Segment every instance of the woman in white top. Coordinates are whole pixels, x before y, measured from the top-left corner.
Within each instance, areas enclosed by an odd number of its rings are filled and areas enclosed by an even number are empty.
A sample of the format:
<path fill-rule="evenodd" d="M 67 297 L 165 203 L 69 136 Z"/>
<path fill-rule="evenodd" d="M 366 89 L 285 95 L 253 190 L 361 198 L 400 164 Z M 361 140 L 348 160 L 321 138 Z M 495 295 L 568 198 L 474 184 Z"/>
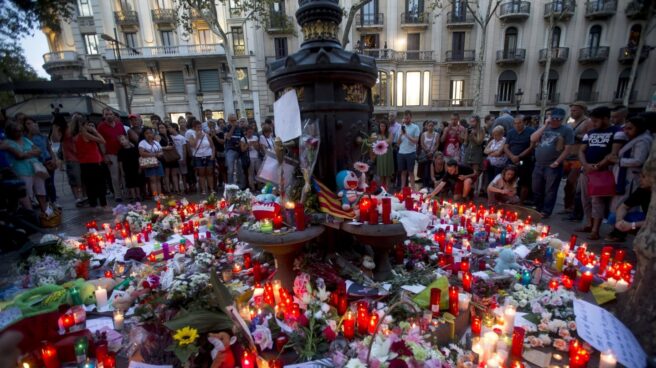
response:
<path fill-rule="evenodd" d="M 178 194 L 182 194 L 182 188 L 180 183 L 181 179 L 181 174 L 186 176 L 187 172 L 186 156 L 187 146 L 187 142 L 186 138 L 179 133 L 179 128 L 177 124 L 173 123 L 167 124 L 167 129 L 170 137 L 180 158 L 178 162 L 178 168 L 172 172 L 173 190 Z"/>
<path fill-rule="evenodd" d="M 151 193 L 154 197 L 162 193 L 160 180 L 164 175 L 164 171 L 163 166 L 160 160 L 163 156 L 162 146 L 155 140 L 155 135 L 153 129 L 149 127 L 146 127 L 143 132 L 145 139 L 140 142 L 138 146 L 140 156 L 145 158 L 154 157 L 158 159 L 158 166 L 150 168 L 146 168 L 144 171 L 144 175 L 149 179 Z"/>
<path fill-rule="evenodd" d="M 499 125 L 492 130 L 492 138 L 485 148 L 484 153 L 487 154 L 487 159 L 489 162 L 487 169 L 488 183 L 492 182 L 495 177 L 500 174 L 507 162 L 507 157 L 504 152 L 503 148 L 505 144 L 504 130 L 503 126 Z"/>
<path fill-rule="evenodd" d="M 517 167 L 513 165 L 507 165 L 490 183 L 487 188 L 488 200 L 488 206 L 495 206 L 500 203 L 505 204 L 514 204 L 519 203 L 519 198 L 517 195 L 517 184 L 519 179 L 517 175 Z"/>
<path fill-rule="evenodd" d="M 266 123 L 262 128 L 262 132 L 260 136 L 259 140 L 261 151 L 269 151 L 274 152 L 274 145 L 275 139 L 273 135 L 273 130 L 271 126 Z"/>
<path fill-rule="evenodd" d="M 420 140 L 422 157 L 424 154 L 428 160 L 424 162 L 421 162 L 423 171 L 422 176 L 423 186 L 426 188 L 430 187 L 432 183 L 431 170 L 431 164 L 433 161 L 433 157 L 439 146 L 439 134 L 434 129 L 434 122 L 428 121 L 425 126 L 426 130 L 421 135 Z"/>
<path fill-rule="evenodd" d="M 250 162 L 248 169 L 248 184 L 252 192 L 256 190 L 256 184 L 255 177 L 258 171 L 261 164 L 261 160 L 259 156 L 260 144 L 260 138 L 254 134 L 254 129 L 251 125 L 246 129 L 246 133 L 243 139 L 248 143 L 248 151 Z"/>
<path fill-rule="evenodd" d="M 192 153 L 192 157 L 196 174 L 199 179 L 200 190 L 202 195 L 205 195 L 209 192 L 214 192 L 214 167 L 215 163 L 214 159 L 215 155 L 215 148 L 209 136 L 202 131 L 202 123 L 198 120 L 194 120 L 193 125 L 193 135 L 190 134 L 188 138 L 190 148 Z"/>

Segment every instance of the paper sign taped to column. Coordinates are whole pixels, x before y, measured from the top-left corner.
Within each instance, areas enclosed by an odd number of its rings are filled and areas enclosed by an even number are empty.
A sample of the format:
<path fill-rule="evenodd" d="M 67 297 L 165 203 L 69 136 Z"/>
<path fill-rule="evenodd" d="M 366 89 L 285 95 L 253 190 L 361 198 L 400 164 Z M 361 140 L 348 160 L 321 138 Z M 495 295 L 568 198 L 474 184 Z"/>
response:
<path fill-rule="evenodd" d="M 295 89 L 291 89 L 278 99 L 274 104 L 275 133 L 284 142 L 297 138 L 302 134 L 300 111 L 296 91 Z"/>
<path fill-rule="evenodd" d="M 609 312 L 599 307 L 584 301 L 576 299 L 574 302 L 574 312 L 576 317 L 577 331 L 578 335 L 595 348 L 600 351 L 604 351 L 611 350 L 621 364 L 629 368 L 644 368 L 646 365 L 646 354 L 630 330 L 625 326 L 614 316 Z"/>

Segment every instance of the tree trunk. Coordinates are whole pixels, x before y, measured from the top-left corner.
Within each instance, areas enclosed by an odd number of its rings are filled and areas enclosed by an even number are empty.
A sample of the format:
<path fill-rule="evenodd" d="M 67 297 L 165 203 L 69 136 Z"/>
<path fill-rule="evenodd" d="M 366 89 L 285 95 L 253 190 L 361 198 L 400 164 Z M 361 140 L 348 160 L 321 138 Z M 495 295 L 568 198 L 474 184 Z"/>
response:
<path fill-rule="evenodd" d="M 652 357 L 656 354 L 656 297 L 654 297 L 653 288 L 656 281 L 656 232 L 652 229 L 656 228 L 656 185 L 652 185 L 652 195 L 646 222 L 639 232 L 634 241 L 633 246 L 637 259 L 636 271 L 633 284 L 627 293 L 618 295 L 617 317 L 631 330 L 647 354 Z M 643 171 L 651 179 L 652 183 L 656 183 L 656 141 L 652 146 L 650 155 L 645 163 Z"/>
<path fill-rule="evenodd" d="M 349 11 L 347 19 L 342 37 L 341 44 L 344 49 L 350 41 L 350 32 L 355 17 L 358 11 L 363 8 L 363 7 L 372 0 L 360 0 L 356 4 L 352 5 Z"/>
<path fill-rule="evenodd" d="M 654 19 L 654 1 L 650 1 L 650 4 L 647 13 L 648 18 L 646 26 L 644 28 L 644 34 L 640 37 L 636 52 L 635 53 L 635 58 L 633 62 L 629 79 L 623 98 L 623 105 L 628 107 L 630 102 L 630 96 L 634 85 L 638 67 L 639 67 L 640 58 L 642 54 L 642 50 L 645 44 L 645 40 L 652 29 L 650 28 Z"/>
<path fill-rule="evenodd" d="M 548 87 L 549 75 L 552 59 L 552 45 L 553 39 L 554 17 L 553 9 L 549 17 L 549 25 L 547 31 L 547 50 L 545 70 L 542 81 L 541 96 L 540 118 L 543 122 L 545 118 L 546 107 L 548 99 Z"/>
<path fill-rule="evenodd" d="M 483 89 L 483 71 L 485 64 L 486 38 L 486 27 L 481 27 L 480 38 L 481 36 L 481 42 L 479 46 L 477 58 L 478 58 L 476 65 L 476 83 L 477 87 L 475 89 L 473 99 L 473 106 L 475 115 L 481 115 L 481 92 Z"/>

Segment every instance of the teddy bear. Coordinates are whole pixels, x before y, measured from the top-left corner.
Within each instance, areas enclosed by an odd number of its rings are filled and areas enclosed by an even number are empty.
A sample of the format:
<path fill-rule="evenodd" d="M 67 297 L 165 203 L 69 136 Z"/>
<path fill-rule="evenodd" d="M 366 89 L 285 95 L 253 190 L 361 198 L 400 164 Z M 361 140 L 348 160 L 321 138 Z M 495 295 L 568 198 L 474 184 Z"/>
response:
<path fill-rule="evenodd" d="M 357 190 L 359 183 L 359 179 L 353 171 L 347 170 L 343 170 L 338 172 L 336 176 L 337 192 L 338 197 L 340 197 L 342 201 L 342 209 L 347 210 L 351 209 L 358 200 L 360 194 Z"/>
<path fill-rule="evenodd" d="M 509 269 L 520 269 L 521 267 L 516 261 L 516 256 L 514 252 L 510 249 L 502 249 L 498 256 L 494 270 L 495 272 L 500 274 Z"/>

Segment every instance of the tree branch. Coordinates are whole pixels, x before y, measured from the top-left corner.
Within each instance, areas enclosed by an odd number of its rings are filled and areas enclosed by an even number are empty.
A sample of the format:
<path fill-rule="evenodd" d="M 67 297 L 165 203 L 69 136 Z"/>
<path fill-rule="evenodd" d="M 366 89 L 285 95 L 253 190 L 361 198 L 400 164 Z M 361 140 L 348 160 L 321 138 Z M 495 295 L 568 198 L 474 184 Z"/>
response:
<path fill-rule="evenodd" d="M 352 5 L 348 13 L 347 21 L 345 25 L 341 43 L 343 48 L 346 47 L 349 42 L 350 38 L 349 36 L 353 21 L 357 12 L 361 9 L 368 3 L 373 0 L 362 0 Z"/>

